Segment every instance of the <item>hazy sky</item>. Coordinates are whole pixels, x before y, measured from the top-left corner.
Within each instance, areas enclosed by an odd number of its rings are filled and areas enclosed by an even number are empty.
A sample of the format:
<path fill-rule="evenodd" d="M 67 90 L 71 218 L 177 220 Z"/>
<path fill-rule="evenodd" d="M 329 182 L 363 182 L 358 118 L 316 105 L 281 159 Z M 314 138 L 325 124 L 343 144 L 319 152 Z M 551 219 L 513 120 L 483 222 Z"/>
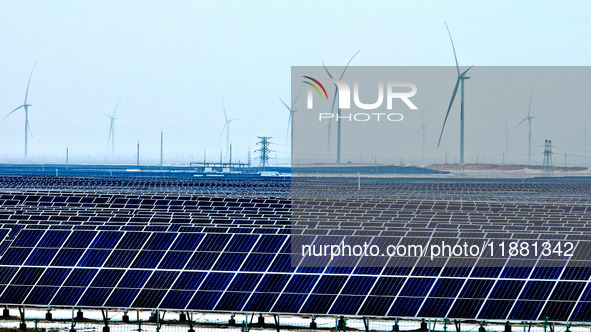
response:
<path fill-rule="evenodd" d="M 0 1 L 0 113 L 1 117 L 23 103 L 28 76 L 36 60 L 29 96 L 32 137 L 29 141 L 29 156 L 35 161 L 64 161 L 66 146 L 70 149 L 71 161 L 105 160 L 110 120 L 99 111 L 111 113 L 120 97 L 121 103 L 116 115 L 115 160 L 135 161 L 136 142 L 141 141 L 141 162 L 155 162 L 159 157 L 160 130 L 165 134 L 165 163 L 202 160 L 205 146 L 210 160 L 218 160 L 220 148 L 225 149 L 225 137 L 219 140 L 224 120 L 222 108 L 224 102 L 229 117 L 240 119 L 231 123 L 230 135 L 235 159 L 245 160 L 248 147 L 255 148 L 256 136 L 272 136 L 279 159 L 286 158 L 285 136 L 288 114 L 278 99 L 290 100 L 290 66 L 337 65 L 344 65 L 353 53 L 361 51 L 352 64 L 362 66 L 453 65 L 453 55 L 443 21 L 448 23 L 453 34 L 460 65 L 491 66 L 587 66 L 591 64 L 591 3 L 584 1 L 457 1 L 453 2 L 429 1 L 226 1 Z M 534 114 L 534 140 L 539 146 L 547 136 L 565 137 L 560 145 L 570 147 L 569 154 L 583 155 L 583 129 L 588 113 L 582 110 L 579 117 L 557 128 L 542 114 Z M 20 111 L 0 121 L 0 160 L 13 161 L 22 158 L 24 142 L 24 112 Z M 504 120 L 514 125 L 525 116 L 526 109 L 517 114 L 503 114 L 486 126 L 498 128 L 498 137 L 482 136 L 474 126 L 466 158 L 481 147 L 490 154 L 488 161 L 499 161 L 504 147 Z M 432 159 L 440 158 L 444 150 L 435 148 L 445 109 L 445 104 L 440 113 L 425 116 Z M 512 152 L 516 159 L 527 152 L 527 133 L 524 128 L 515 131 Z M 457 153 L 457 147 L 445 147 L 451 162 Z M 408 157 L 409 162 L 421 153 Z M 541 161 L 541 151 L 536 158 Z"/>

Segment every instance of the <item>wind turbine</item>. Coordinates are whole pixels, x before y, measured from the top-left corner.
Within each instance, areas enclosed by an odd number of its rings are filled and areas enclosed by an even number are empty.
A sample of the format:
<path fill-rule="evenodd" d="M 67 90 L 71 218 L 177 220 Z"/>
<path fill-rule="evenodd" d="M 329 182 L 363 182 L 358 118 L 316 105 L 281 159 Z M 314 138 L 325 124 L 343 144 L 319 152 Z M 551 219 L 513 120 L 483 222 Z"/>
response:
<path fill-rule="evenodd" d="M 226 140 L 227 150 L 227 154 L 229 157 L 230 142 L 229 137 L 230 123 L 236 120 L 238 120 L 238 118 L 230 119 L 228 119 L 227 114 L 225 108 L 225 103 L 223 103 L 223 110 L 225 119 L 225 123 L 221 133 L 220 136 L 220 140 L 225 130 L 226 132 Z"/>
<path fill-rule="evenodd" d="M 111 146 L 112 155 L 114 155 L 114 150 L 115 132 L 115 128 L 114 126 L 116 118 L 115 119 L 115 114 L 118 108 L 121 98 L 120 98 L 112 114 L 113 115 L 110 115 L 102 111 L 101 112 L 107 116 L 110 120 L 110 128 L 108 141 L 107 146 L 107 151 L 110 143 Z"/>
<path fill-rule="evenodd" d="M 423 131 L 422 132 L 422 157 L 424 160 L 425 152 L 425 136 L 426 128 L 424 120 L 424 115 L 422 121 L 422 126 L 419 128 L 417 132 Z"/>
<path fill-rule="evenodd" d="M 506 118 L 505 121 L 505 138 L 506 142 L 505 153 L 507 159 L 507 163 L 508 163 L 508 159 L 509 143 L 509 139 L 510 129 L 508 126 Z"/>
<path fill-rule="evenodd" d="M 451 34 L 448 27 L 446 23 L 445 23 L 452 46 L 458 76 L 447 111 L 443 124 L 440 135 L 438 146 L 439 147 L 445 126 L 448 117 L 456 95 L 459 86 L 461 85 L 461 89 L 460 114 L 460 164 L 464 164 L 464 80 L 471 78 L 465 74 L 474 66 L 471 66 L 463 72 L 461 74 L 459 67 L 457 58 L 455 48 Z"/>
<path fill-rule="evenodd" d="M 584 156 L 586 159 L 587 155 L 587 132 L 588 128 L 586 123 L 585 125 L 582 129 L 584 134 Z"/>
<path fill-rule="evenodd" d="M 19 109 L 23 108 L 25 112 L 25 119 L 24 134 L 25 138 L 24 143 L 24 157 L 26 161 L 28 158 L 28 133 L 32 134 L 29 124 L 28 115 L 29 107 L 33 105 L 27 103 L 28 98 L 28 94 L 31 80 L 33 71 L 36 65 L 36 61 L 30 73 L 25 96 L 24 103 L 13 110 L 6 115 L 5 119 L 10 115 Z"/>
<path fill-rule="evenodd" d="M 528 111 L 528 115 L 515 126 L 514 129 L 516 129 L 516 128 L 527 120 L 528 122 L 529 131 L 528 136 L 528 163 L 531 163 L 531 147 L 533 138 L 532 133 L 532 119 L 535 118 L 531 116 L 531 108 L 533 93 L 535 85 L 533 85 L 531 91 L 529 101 Z"/>
<path fill-rule="evenodd" d="M 293 101 L 290 108 L 280 97 L 281 104 L 282 103 L 289 112 L 289 116 L 287 125 L 286 134 L 286 147 L 289 134 L 291 128 L 293 132 L 293 128 L 290 127 L 290 125 L 293 126 L 292 119 L 296 110 L 293 109 L 294 106 L 303 88 L 304 87 L 300 88 Z"/>
<path fill-rule="evenodd" d="M 340 164 L 341 146 L 341 121 L 337 121 L 337 164 Z M 360 51 L 357 51 L 350 59 L 340 75 L 339 79 L 342 80 L 343 77 L 349 65 L 353 59 Z M 335 83 L 335 90 L 333 98 L 333 101 L 331 109 L 331 113 L 334 113 L 334 110 L 336 98 L 338 92 L 338 88 Z M 330 148 L 330 133 L 331 125 L 332 121 L 329 122 L 328 138 L 329 150 Z M 323 61 L 323 66 L 326 72 L 330 78 L 334 78 L 328 70 Z M 337 107 L 337 119 L 340 119 L 341 113 L 341 109 Z"/>

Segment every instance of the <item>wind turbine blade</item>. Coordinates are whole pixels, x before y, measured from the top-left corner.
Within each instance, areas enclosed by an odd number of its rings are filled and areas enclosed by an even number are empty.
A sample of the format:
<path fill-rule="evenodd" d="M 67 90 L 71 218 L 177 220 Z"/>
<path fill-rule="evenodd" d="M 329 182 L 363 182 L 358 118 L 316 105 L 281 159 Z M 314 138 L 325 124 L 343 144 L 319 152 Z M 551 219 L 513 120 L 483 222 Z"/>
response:
<path fill-rule="evenodd" d="M 451 35 L 450 31 L 446 22 L 444 22 L 451 42 L 454 55 L 455 62 L 458 75 L 459 77 L 460 73 L 460 72 L 457 58 L 454 44 L 453 39 Z"/>
<path fill-rule="evenodd" d="M 334 78 L 333 77 L 328 70 L 324 63 L 324 61 L 322 61 L 322 64 L 324 69 L 330 78 Z"/>
<path fill-rule="evenodd" d="M 294 106 L 298 99 L 300 95 L 302 90 L 303 90 L 304 86 L 301 86 L 296 95 L 295 99 L 293 101 L 291 109 L 293 109 Z"/>
<path fill-rule="evenodd" d="M 102 113 L 106 116 L 110 118 L 110 119 L 114 119 L 113 118 L 112 116 L 108 114 L 103 111 L 99 111 Z"/>
<path fill-rule="evenodd" d="M 532 88 L 530 94 L 529 104 L 528 109 L 528 117 L 532 116 L 531 115 L 531 108 L 533 93 L 535 85 L 535 82 L 533 87 L 532 85 Z"/>
<path fill-rule="evenodd" d="M 223 137 L 224 131 L 225 131 L 227 126 L 228 126 L 228 122 L 225 122 L 225 123 L 221 132 L 219 140 L 220 142 L 222 137 Z"/>
<path fill-rule="evenodd" d="M 113 113 L 111 117 L 112 118 L 114 117 L 120 103 L 121 99 L 122 98 L 120 98 L 117 104 L 116 105 L 116 106 Z"/>
<path fill-rule="evenodd" d="M 27 122 L 28 133 L 29 132 L 31 136 L 32 138 L 33 136 L 30 126 L 29 122 Z"/>
<path fill-rule="evenodd" d="M 4 118 L 5 119 L 10 115 L 19 109 L 24 107 L 26 105 L 22 105 L 18 107 L 13 110 L 7 114 Z"/>
<path fill-rule="evenodd" d="M 527 120 L 528 120 L 528 117 L 525 118 L 518 123 L 518 124 L 514 126 L 513 130 L 517 129 L 516 128 Z"/>
<path fill-rule="evenodd" d="M 30 73 L 30 74 L 27 86 L 25 98 L 24 104 L 27 104 L 27 100 L 28 96 L 29 88 L 32 76 L 34 68 L 35 68 L 37 61 L 36 61 Z"/>
<path fill-rule="evenodd" d="M 279 98 L 281 102 L 287 109 L 291 114 L 292 110 L 281 98 L 280 98 Z"/>
<path fill-rule="evenodd" d="M 440 144 L 445 125 L 447 120 L 452 106 L 456 95 L 457 93 L 461 78 L 461 76 L 457 79 L 452 95 L 447 111 L 442 127 L 438 143 L 438 148 L 440 145 Z"/>
<path fill-rule="evenodd" d="M 350 59 L 346 65 L 340 77 L 340 79 L 342 79 L 349 65 L 353 59 L 357 54 L 359 54 L 360 51 L 357 51 Z"/>
<path fill-rule="evenodd" d="M 226 123 L 227 121 L 228 123 L 228 120 L 225 108 L 225 102 L 223 102 L 223 110 Z"/>

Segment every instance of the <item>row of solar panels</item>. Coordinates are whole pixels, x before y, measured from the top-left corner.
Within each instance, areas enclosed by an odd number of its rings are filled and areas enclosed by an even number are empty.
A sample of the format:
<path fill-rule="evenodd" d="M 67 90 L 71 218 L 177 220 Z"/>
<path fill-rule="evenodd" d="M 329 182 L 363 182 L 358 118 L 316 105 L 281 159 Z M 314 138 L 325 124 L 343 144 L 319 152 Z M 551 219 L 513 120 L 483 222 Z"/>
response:
<path fill-rule="evenodd" d="M 492 319 L 538 319 L 547 315 L 556 319 L 581 319 L 590 314 L 585 310 L 591 303 L 591 287 L 588 282 L 591 271 L 590 266 L 576 266 L 574 261 L 553 267 L 501 267 L 479 266 L 423 267 L 416 258 L 409 259 L 406 265 L 354 267 L 292 267 L 290 242 L 288 235 L 194 234 L 130 232 L 38 231 L 25 230 L 18 236 L 0 262 L 0 303 L 57 306 L 158 308 L 231 311 L 264 311 L 315 314 L 334 314 L 419 317 L 423 316 Z"/>
<path fill-rule="evenodd" d="M 221 255 L 235 256 L 236 260 L 222 259 L 218 264 L 230 264 L 238 269 L 248 253 L 264 254 L 282 261 L 280 270 L 269 270 L 273 272 L 325 273 L 360 273 L 364 271 L 369 274 L 392 273 L 392 267 L 401 269 L 400 275 L 411 274 L 410 270 L 403 269 L 419 266 L 423 276 L 438 276 L 442 267 L 470 267 L 480 264 L 484 271 L 492 271 L 491 277 L 498 278 L 504 266 L 508 271 L 521 270 L 523 274 L 502 276 L 511 278 L 558 279 L 587 281 L 591 275 L 591 265 L 585 266 L 589 251 L 582 251 L 568 258 L 551 258 L 545 261 L 534 255 L 516 259 L 496 257 L 492 259 L 459 257 L 454 260 L 433 261 L 430 257 L 405 256 L 400 258 L 381 256 L 322 258 L 327 261 L 316 266 L 298 256 L 291 256 L 293 243 L 296 247 L 302 239 L 314 245 L 336 244 L 343 242 L 353 245 L 363 243 L 368 238 L 332 237 L 324 236 L 304 239 L 286 235 L 264 234 L 242 234 L 150 232 L 23 230 L 13 242 L 0 260 L 0 265 L 12 266 L 57 266 L 139 268 L 153 268 L 201 270 L 211 270 Z M 400 245 L 418 244 L 427 246 L 429 239 L 419 238 L 373 239 L 371 243 L 383 247 L 389 244 Z M 487 277 L 478 271 L 472 271 L 471 277 Z M 464 269 L 461 276 L 469 276 Z M 331 270 L 325 270 L 323 266 L 329 266 Z M 458 241 L 449 241 L 453 246 Z M 382 272 L 383 265 L 389 267 Z M 553 270 L 553 274 L 543 274 Z M 530 276 L 533 267 L 536 271 Z M 267 270 L 254 270 L 262 273 Z"/>
<path fill-rule="evenodd" d="M 213 181 L 121 180 L 95 181 L 75 180 L 21 179 L 6 186 L 63 187 L 63 196 L 109 195 L 121 203 L 110 207 L 82 206 L 74 199 L 65 198 L 64 207 L 23 204 L 15 189 L 4 203 L 6 207 L 21 212 L 14 223 L 35 222 L 35 213 L 57 213 L 69 217 L 83 213 L 131 218 L 135 216 L 170 217 L 168 232 L 154 232 L 153 225 L 139 221 L 142 232 L 107 231 L 109 225 L 96 225 L 98 231 L 63 231 L 33 230 L 28 227 L 43 228 L 50 219 L 26 226 L 15 240 L 1 242 L 10 246 L 0 260 L 0 303 L 54 306 L 132 307 L 230 311 L 251 311 L 348 315 L 506 319 L 541 319 L 547 315 L 554 319 L 589 320 L 589 279 L 591 272 L 585 252 L 578 252 L 579 256 L 554 260 L 522 259 L 447 259 L 370 257 L 334 259 L 321 258 L 299 261 L 291 255 L 294 238 L 284 234 L 241 234 L 246 230 L 287 231 L 285 210 L 272 216 L 273 204 L 268 215 L 279 227 L 262 224 L 269 221 L 258 217 L 266 212 L 258 211 L 250 220 L 242 218 L 234 203 L 257 197 L 279 203 L 290 198 L 288 181 Z M 589 186 L 576 184 L 508 184 L 406 183 L 378 182 L 365 184 L 362 192 L 355 191 L 357 183 L 325 183 L 305 183 L 314 200 L 304 202 L 323 213 L 295 214 L 297 226 L 306 226 L 306 232 L 359 231 L 358 242 L 375 236 L 387 243 L 424 243 L 434 235 L 448 237 L 471 234 L 495 233 L 498 239 L 540 236 L 555 238 L 560 232 L 581 237 L 575 226 L 587 222 L 586 207 L 589 203 Z M 191 223 L 176 224 L 178 204 L 165 201 L 202 200 L 199 196 L 214 196 L 206 201 L 224 203 L 213 207 L 210 217 L 229 206 L 219 217 L 207 219 L 208 225 L 193 224 L 199 213 L 184 215 Z M 524 216 L 543 219 L 547 229 L 516 229 L 511 227 L 526 225 Z M 355 197 L 351 204 L 321 196 L 327 193 L 339 194 L 344 187 L 351 191 L 346 194 Z M 389 231 L 379 231 L 369 225 L 387 226 L 390 219 L 395 226 L 409 225 L 408 230 L 397 229 L 388 233 L 395 239 L 383 237 Z M 337 236 L 317 236 L 310 239 L 317 245 L 333 244 L 345 238 Z M 568 230 L 551 229 L 564 217 L 577 219 Z M 354 210 L 365 210 L 365 216 L 375 218 L 376 223 L 356 221 Z M 53 225 L 49 227 L 86 227 L 84 220 L 56 220 L 74 225 Z M 257 227 L 223 227 L 228 223 L 252 221 Z M 326 216 L 337 212 L 344 219 L 335 223 L 326 221 Z M 137 197 L 153 197 L 149 204 L 136 206 Z M 42 197 L 48 192 L 27 190 L 21 197 L 34 193 Z M 114 227 L 132 227 L 128 225 L 113 225 L 120 221 L 108 219 Z M 110 192 L 128 190 L 115 198 Z M 413 227 L 422 228 L 424 233 L 412 233 Z M 549 204 L 553 198 L 567 204 Z M 69 186 L 87 189 L 76 193 Z M 465 202 L 482 197 L 482 202 Z M 498 214 L 501 218 L 483 218 Z M 503 232 L 491 231 L 498 226 Z M 490 222 L 494 228 L 484 227 Z"/>

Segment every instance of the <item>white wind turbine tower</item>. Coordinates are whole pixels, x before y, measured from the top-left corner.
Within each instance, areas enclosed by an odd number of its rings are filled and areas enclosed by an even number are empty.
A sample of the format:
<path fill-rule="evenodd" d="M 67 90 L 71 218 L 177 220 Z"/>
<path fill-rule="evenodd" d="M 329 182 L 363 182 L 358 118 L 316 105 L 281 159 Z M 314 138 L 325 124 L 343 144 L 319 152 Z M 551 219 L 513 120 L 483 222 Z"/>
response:
<path fill-rule="evenodd" d="M 110 115 L 106 113 L 101 111 L 104 114 L 109 118 L 110 118 L 110 125 L 109 136 L 107 146 L 107 151 L 109 147 L 110 144 L 111 146 L 112 157 L 114 155 L 114 151 L 115 133 L 115 126 L 114 126 L 116 118 L 115 119 L 115 114 L 118 108 L 118 107 L 121 100 L 120 98 L 119 100 L 112 114 L 113 115 Z"/>
<path fill-rule="evenodd" d="M 289 106 L 280 98 L 281 103 L 282 103 L 289 112 L 289 116 L 287 126 L 285 142 L 287 148 L 287 144 L 291 127 L 293 125 L 292 120 L 292 118 L 296 110 L 293 110 L 293 103 L 291 107 Z"/>
<path fill-rule="evenodd" d="M 291 105 L 291 107 L 286 104 L 283 100 L 283 99 L 279 98 L 281 102 L 289 112 L 289 114 L 286 132 L 286 139 L 285 137 L 286 142 L 286 146 L 287 146 L 287 142 L 289 137 L 290 129 L 292 133 L 293 131 L 293 119 L 292 121 L 295 112 L 297 111 L 293 109 L 293 108 L 303 88 L 302 86 L 298 92 Z"/>
<path fill-rule="evenodd" d="M 587 132 L 588 128 L 586 123 L 585 125 L 582 129 L 582 130 L 584 134 L 584 156 L 586 159 L 587 155 Z"/>
<path fill-rule="evenodd" d="M 340 165 L 341 145 L 341 121 L 337 121 L 337 159 L 336 163 Z M 341 81 L 349 65 L 353 59 L 360 51 L 357 51 L 350 59 L 343 70 L 339 78 Z M 333 99 L 333 103 L 331 109 L 331 113 L 334 113 L 334 110 L 336 98 L 338 92 L 338 88 L 335 83 L 335 90 Z M 332 121 L 329 121 L 328 134 L 328 145 L 330 150 L 330 133 L 331 125 Z M 326 72 L 331 79 L 334 78 L 331 74 L 326 67 L 323 61 L 323 66 Z M 339 119 L 341 114 L 341 109 L 337 106 L 337 119 Z"/>
<path fill-rule="evenodd" d="M 505 157 L 508 164 L 508 160 L 509 142 L 509 138 L 510 130 L 511 130 L 508 126 L 506 118 L 505 121 L 505 138 L 506 142 L 505 153 Z"/>
<path fill-rule="evenodd" d="M 22 108 L 24 109 L 25 113 L 25 119 L 24 134 L 25 138 L 24 143 L 24 159 L 27 160 L 28 158 L 28 134 L 32 134 L 29 124 L 28 115 L 29 107 L 33 105 L 27 103 L 28 98 L 28 94 L 31 80 L 33 71 L 37 63 L 35 63 L 30 73 L 25 96 L 24 103 L 8 113 L 5 117 L 6 118 L 13 113 Z"/>
<path fill-rule="evenodd" d="M 425 140 L 426 128 L 424 119 L 424 115 L 422 121 L 422 125 L 418 130 L 418 132 L 421 132 L 422 130 L 422 157 L 424 160 L 425 154 Z"/>
<path fill-rule="evenodd" d="M 438 144 L 438 148 L 439 147 L 443 133 L 446 122 L 448 117 L 456 95 L 459 86 L 461 87 L 460 92 L 461 101 L 460 102 L 460 164 L 464 164 L 464 81 L 471 78 L 465 74 L 473 67 L 471 66 L 463 72 L 461 74 L 459 67 L 454 45 L 452 37 L 448 27 L 446 23 L 445 23 L 452 46 L 458 76 L 447 111 L 442 127 Z"/>
<path fill-rule="evenodd" d="M 513 129 L 515 129 L 520 125 L 526 121 L 528 121 L 528 163 L 531 163 L 531 149 L 533 137 L 532 134 L 532 119 L 535 118 L 531 116 L 531 107 L 534 88 L 534 86 L 532 86 L 531 92 L 530 94 L 528 110 L 528 115 L 516 125 Z"/>
<path fill-rule="evenodd" d="M 230 119 L 228 119 L 227 114 L 225 108 L 225 102 L 223 105 L 223 110 L 225 119 L 225 123 L 221 133 L 220 136 L 220 140 L 225 130 L 226 134 L 226 138 L 227 156 L 229 156 L 230 146 L 230 133 L 229 135 L 230 129 L 230 123 L 236 120 L 240 120 L 238 118 Z"/>

